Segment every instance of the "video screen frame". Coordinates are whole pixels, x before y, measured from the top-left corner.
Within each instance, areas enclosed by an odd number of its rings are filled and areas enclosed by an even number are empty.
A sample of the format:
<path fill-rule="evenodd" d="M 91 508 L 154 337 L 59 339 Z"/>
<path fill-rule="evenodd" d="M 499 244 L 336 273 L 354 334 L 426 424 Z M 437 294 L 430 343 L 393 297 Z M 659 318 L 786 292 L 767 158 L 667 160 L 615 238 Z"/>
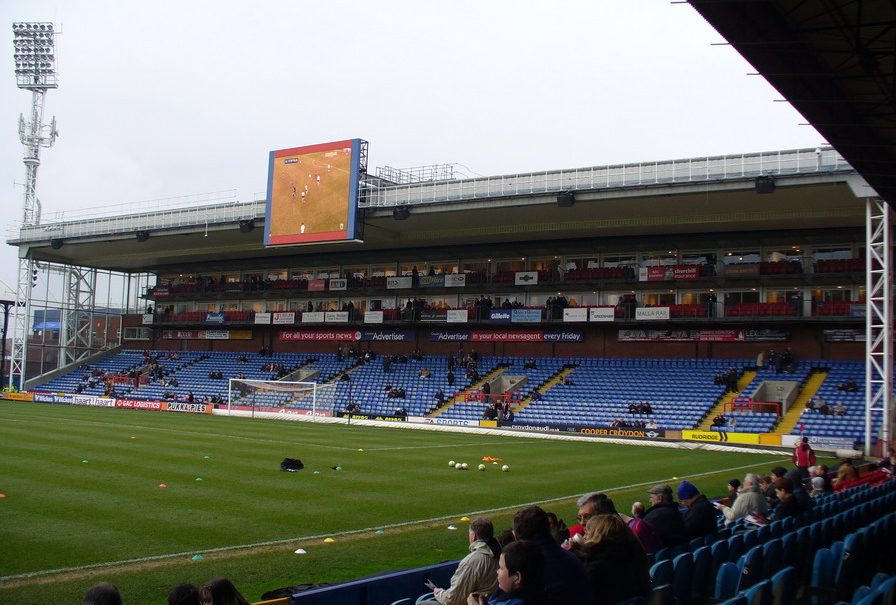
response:
<path fill-rule="evenodd" d="M 360 176 L 364 141 L 358 138 L 270 151 L 269 158 L 264 243 L 268 247 L 341 242 L 357 239 L 357 226 Z"/>

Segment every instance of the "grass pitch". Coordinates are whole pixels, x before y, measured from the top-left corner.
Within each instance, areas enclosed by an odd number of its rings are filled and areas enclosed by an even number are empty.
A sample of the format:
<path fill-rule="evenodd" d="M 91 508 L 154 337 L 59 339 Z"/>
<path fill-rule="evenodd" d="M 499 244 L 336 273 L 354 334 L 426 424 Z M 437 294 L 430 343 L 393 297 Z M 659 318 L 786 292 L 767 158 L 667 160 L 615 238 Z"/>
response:
<path fill-rule="evenodd" d="M 509 526 L 513 510 L 536 501 L 573 524 L 576 496 L 592 490 L 610 491 L 621 511 L 645 497 L 646 485 L 688 477 L 708 494 L 722 494 L 726 481 L 755 467 L 765 472 L 782 459 L 769 455 L 738 454 L 503 437 L 489 433 L 465 434 L 106 409 L 0 401 L 0 554 L 0 603 L 78 603 L 86 588 L 101 580 L 118 584 L 128 605 L 163 602 L 168 589 L 181 582 L 201 583 L 217 575 L 229 576 L 251 601 L 271 588 L 304 582 L 338 582 L 378 571 L 412 567 L 460 557 L 466 553 L 466 531 L 459 517 L 486 510 L 500 530 Z M 296 473 L 280 472 L 279 463 L 285 457 L 301 458 L 306 468 Z M 504 459 L 481 472 L 475 469 L 485 455 Z M 449 469 L 448 460 L 468 462 L 470 471 Z M 501 464 L 509 464 L 511 472 L 500 472 Z M 308 554 L 293 554 L 301 546 Z"/>

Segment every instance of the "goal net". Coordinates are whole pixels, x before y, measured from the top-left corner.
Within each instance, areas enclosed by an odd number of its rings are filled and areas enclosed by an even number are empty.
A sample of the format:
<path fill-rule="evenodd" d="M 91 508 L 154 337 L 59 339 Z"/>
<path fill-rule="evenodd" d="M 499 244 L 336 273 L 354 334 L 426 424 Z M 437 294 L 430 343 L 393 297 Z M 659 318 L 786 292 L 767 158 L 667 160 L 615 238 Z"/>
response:
<path fill-rule="evenodd" d="M 328 416 L 332 414 L 336 388 L 336 384 L 320 384 L 313 382 L 301 382 L 230 379 L 229 384 L 227 405 L 228 413 L 234 410 L 257 412 L 290 412 L 298 414 Z"/>

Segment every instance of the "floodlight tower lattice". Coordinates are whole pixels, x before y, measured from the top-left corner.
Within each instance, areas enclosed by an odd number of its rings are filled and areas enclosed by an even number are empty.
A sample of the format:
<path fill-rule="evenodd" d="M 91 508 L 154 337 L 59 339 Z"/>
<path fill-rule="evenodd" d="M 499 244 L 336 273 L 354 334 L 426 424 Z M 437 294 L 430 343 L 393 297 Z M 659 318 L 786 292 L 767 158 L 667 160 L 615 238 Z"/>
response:
<path fill-rule="evenodd" d="M 40 149 L 52 147 L 58 134 L 54 117 L 49 125 L 43 123 L 44 104 L 47 91 L 58 87 L 56 68 L 55 31 L 53 24 L 44 22 L 18 22 L 13 24 L 13 37 L 15 72 L 18 88 L 32 91 L 32 105 L 28 120 L 21 114 L 19 120 L 19 138 L 25 148 L 24 161 L 26 171 L 23 205 L 22 227 L 40 224 L 40 203 L 36 194 L 37 171 L 40 164 Z M 24 388 L 27 353 L 28 323 L 31 311 L 31 294 L 35 264 L 29 252 L 22 254 L 20 249 L 18 278 L 16 290 L 16 304 L 10 374 L 10 384 L 18 377 L 20 389 Z"/>

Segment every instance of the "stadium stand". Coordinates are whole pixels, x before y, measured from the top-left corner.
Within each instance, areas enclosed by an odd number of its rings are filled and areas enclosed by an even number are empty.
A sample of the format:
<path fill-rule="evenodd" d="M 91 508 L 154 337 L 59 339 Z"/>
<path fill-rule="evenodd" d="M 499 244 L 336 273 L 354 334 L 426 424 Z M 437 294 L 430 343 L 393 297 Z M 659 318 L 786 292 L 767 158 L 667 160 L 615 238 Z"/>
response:
<path fill-rule="evenodd" d="M 475 421 L 482 418 L 486 404 L 481 388 L 484 377 L 515 376 L 514 387 L 504 392 L 492 391 L 492 395 L 506 395 L 517 421 L 549 426 L 644 426 L 649 422 L 658 429 L 677 430 L 698 428 L 725 394 L 725 387 L 714 382 L 714 377 L 733 367 L 752 367 L 752 360 L 686 360 L 680 359 L 481 356 L 476 368 L 482 378 L 475 384 L 457 367 L 455 384 L 447 384 L 448 363 L 446 355 L 429 355 L 417 360 L 408 354 L 403 362 L 393 362 L 386 373 L 379 357 L 364 364 L 358 356 L 340 359 L 333 353 L 310 355 L 291 353 L 183 352 L 126 350 L 93 365 L 80 367 L 36 387 L 35 391 L 103 396 L 111 383 L 117 396 L 143 400 L 187 400 L 191 393 L 196 401 L 228 401 L 228 379 L 242 377 L 248 380 L 298 380 L 293 373 L 300 370 L 314 382 L 336 384 L 332 413 L 342 411 L 350 401 L 357 402 L 365 414 L 392 415 L 399 409 L 407 416 L 438 416 L 444 419 Z M 758 389 L 765 381 L 786 381 L 803 385 L 812 373 L 823 368 L 828 374 L 815 395 L 833 407 L 840 404 L 846 409 L 839 415 L 804 408 L 790 433 L 864 440 L 864 364 L 852 361 L 802 360 L 792 371 L 779 374 L 770 365 L 760 369 L 739 395 L 751 404 Z M 752 406 L 735 407 L 724 414 L 734 422 L 726 427 L 712 426 L 708 429 L 764 434 L 773 431 L 782 419 L 778 412 Z M 296 407 L 285 394 L 269 393 L 253 403 L 275 407 Z M 631 413 L 630 405 L 648 401 L 652 409 L 650 414 Z M 153 377 L 147 355 L 158 360 L 163 375 Z M 872 415 L 872 431 L 876 436 L 883 418 L 879 410 Z M 837 387 L 850 381 L 863 386 L 847 393 Z M 283 376 L 264 368 L 268 364 L 283 364 Z M 441 389 L 447 402 L 440 408 L 435 398 Z M 391 388 L 402 389 L 404 397 L 389 397 Z M 140 373 L 138 388 L 128 373 Z M 222 372 L 222 379 L 209 377 L 213 369 Z M 423 367 L 431 371 L 428 378 L 418 377 Z M 338 380 L 348 370 L 350 380 Z M 534 362 L 535 368 L 526 368 L 527 362 Z"/>

